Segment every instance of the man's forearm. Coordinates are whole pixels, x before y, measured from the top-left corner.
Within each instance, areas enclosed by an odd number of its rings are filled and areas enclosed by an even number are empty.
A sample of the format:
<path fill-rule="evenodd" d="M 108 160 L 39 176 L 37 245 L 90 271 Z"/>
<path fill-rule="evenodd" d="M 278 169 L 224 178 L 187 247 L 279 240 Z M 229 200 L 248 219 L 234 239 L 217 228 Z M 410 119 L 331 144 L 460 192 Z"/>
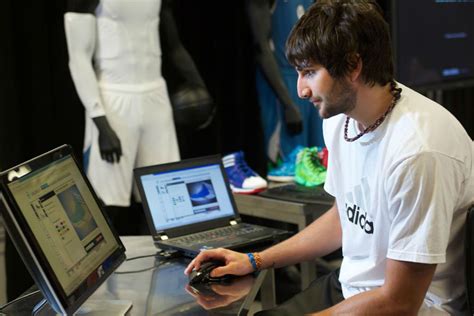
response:
<path fill-rule="evenodd" d="M 397 300 L 394 299 L 388 295 L 384 295 L 384 291 L 381 287 L 376 289 L 360 293 L 339 303 L 328 309 L 311 315 L 319 316 L 332 315 L 385 315 L 417 315 L 418 308 L 413 308 L 413 305 L 407 305 L 407 301 Z"/>
<path fill-rule="evenodd" d="M 260 253 L 262 261 L 262 268 L 275 267 L 277 268 L 305 261 L 313 260 L 314 258 L 325 255 L 341 247 L 342 237 L 340 221 L 336 205 L 334 204 L 328 211 L 303 230 L 294 236 Z"/>

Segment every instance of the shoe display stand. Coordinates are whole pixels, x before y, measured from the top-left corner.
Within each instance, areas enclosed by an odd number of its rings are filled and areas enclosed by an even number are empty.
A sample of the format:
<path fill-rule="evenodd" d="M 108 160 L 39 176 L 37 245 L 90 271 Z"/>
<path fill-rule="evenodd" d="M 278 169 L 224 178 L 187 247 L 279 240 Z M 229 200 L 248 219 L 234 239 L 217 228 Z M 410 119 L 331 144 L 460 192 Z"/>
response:
<path fill-rule="evenodd" d="M 298 231 L 302 230 L 314 220 L 326 212 L 334 202 L 327 198 L 308 203 L 308 201 L 302 202 L 284 200 L 256 195 L 234 194 L 238 210 L 240 214 L 253 217 L 286 223 L 296 224 Z M 315 278 L 316 274 L 316 268 L 314 262 L 305 262 L 301 264 L 301 283 L 302 289 L 306 288 Z"/>

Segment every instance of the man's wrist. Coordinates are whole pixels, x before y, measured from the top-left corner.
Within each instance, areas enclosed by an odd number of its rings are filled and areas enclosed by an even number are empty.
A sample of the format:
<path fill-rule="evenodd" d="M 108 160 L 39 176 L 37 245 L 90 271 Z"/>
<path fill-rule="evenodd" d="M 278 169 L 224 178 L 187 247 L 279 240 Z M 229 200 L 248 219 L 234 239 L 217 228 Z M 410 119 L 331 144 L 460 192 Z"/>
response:
<path fill-rule="evenodd" d="M 247 253 L 247 256 L 254 271 L 258 271 L 262 269 L 262 260 L 260 254 L 257 252 L 253 252 L 255 253 Z"/>

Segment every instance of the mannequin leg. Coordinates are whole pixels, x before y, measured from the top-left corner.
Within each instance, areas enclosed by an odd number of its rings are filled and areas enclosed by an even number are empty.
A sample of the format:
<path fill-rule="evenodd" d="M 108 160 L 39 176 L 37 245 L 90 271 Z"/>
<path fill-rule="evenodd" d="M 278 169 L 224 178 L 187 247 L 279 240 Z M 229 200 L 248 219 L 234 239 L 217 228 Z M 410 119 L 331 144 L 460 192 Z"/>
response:
<path fill-rule="evenodd" d="M 136 167 L 146 166 L 176 161 L 180 159 L 177 137 L 173 120 L 173 114 L 164 79 L 161 85 L 154 90 L 142 95 L 141 104 L 143 111 L 140 140 L 137 148 Z M 146 222 L 142 204 L 140 200 L 136 185 L 134 185 L 134 195 L 136 203 L 132 203 L 132 207 L 136 215 L 138 228 L 137 234 L 149 234 L 149 228 Z"/>
<path fill-rule="evenodd" d="M 180 159 L 177 137 L 174 123 L 172 110 L 164 80 L 161 85 L 154 90 L 148 93 L 143 95 L 141 105 L 143 112 L 140 138 L 137 150 L 136 167 L 146 166 L 151 165 L 176 161 Z"/>

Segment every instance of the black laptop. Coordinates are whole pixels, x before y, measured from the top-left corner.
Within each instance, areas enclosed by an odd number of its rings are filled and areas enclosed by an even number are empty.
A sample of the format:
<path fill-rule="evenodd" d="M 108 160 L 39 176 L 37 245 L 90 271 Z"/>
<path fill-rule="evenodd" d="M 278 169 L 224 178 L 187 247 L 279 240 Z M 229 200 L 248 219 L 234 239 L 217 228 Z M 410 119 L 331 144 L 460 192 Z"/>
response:
<path fill-rule="evenodd" d="M 182 251 L 185 255 L 194 256 L 202 250 L 222 247 L 232 249 L 240 249 L 264 243 L 268 243 L 285 238 L 289 232 L 283 230 L 245 223 L 241 222 L 223 165 L 219 155 L 184 160 L 177 162 L 134 169 L 135 180 L 139 190 L 150 231 L 157 246 L 165 250 L 172 249 Z"/>

